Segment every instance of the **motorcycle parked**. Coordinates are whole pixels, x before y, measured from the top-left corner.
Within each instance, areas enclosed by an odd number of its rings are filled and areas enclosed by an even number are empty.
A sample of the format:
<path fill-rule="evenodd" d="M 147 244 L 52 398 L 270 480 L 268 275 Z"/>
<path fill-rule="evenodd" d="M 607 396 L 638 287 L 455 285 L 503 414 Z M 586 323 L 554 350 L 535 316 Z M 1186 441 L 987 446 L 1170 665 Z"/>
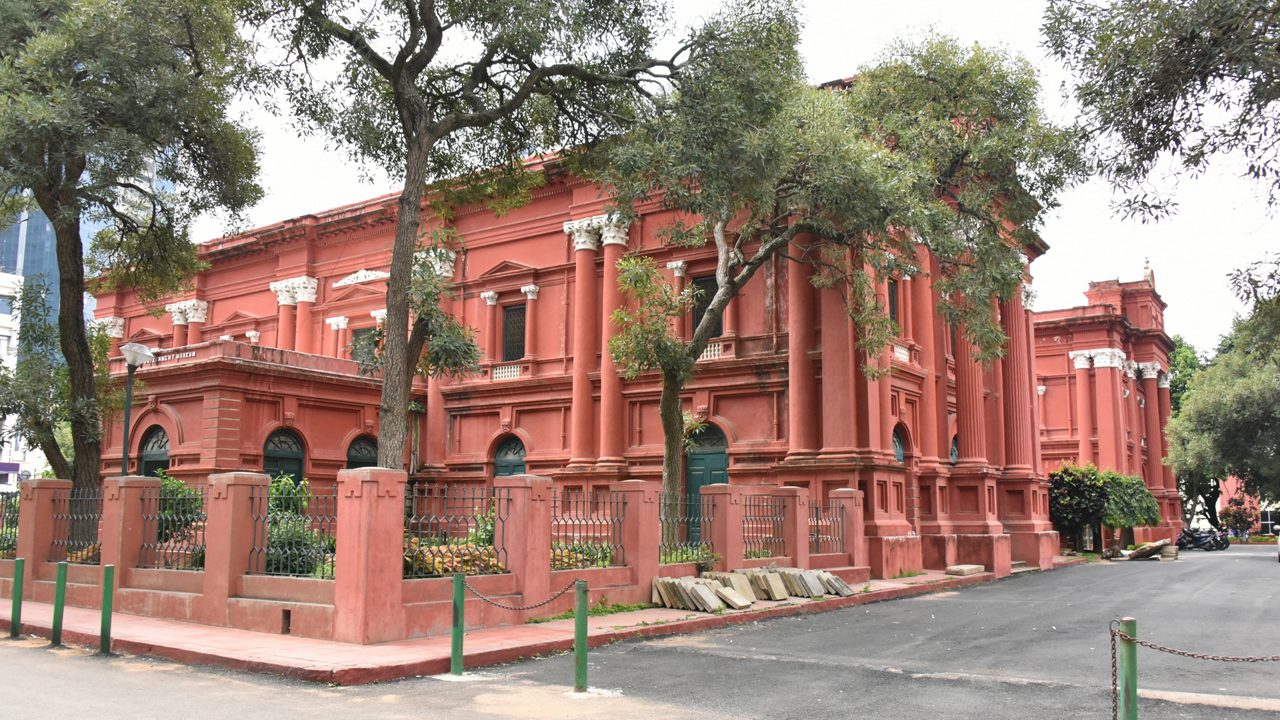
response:
<path fill-rule="evenodd" d="M 1210 531 L 1198 531 L 1187 528 L 1182 530 L 1176 545 L 1181 549 L 1198 549 L 1210 551 L 1225 549 L 1218 536 L 1218 532 Z"/>

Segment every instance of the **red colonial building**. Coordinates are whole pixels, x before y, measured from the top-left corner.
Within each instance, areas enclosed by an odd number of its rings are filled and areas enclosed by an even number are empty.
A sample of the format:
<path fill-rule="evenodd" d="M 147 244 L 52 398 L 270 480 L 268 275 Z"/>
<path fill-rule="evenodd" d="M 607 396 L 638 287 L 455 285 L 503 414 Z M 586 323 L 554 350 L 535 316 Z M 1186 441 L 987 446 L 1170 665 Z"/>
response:
<path fill-rule="evenodd" d="M 1168 450 L 1163 430 L 1170 414 L 1169 355 L 1174 345 L 1164 329 L 1164 303 L 1156 290 L 1154 275 L 1148 267 L 1141 280 L 1131 282 L 1107 281 L 1089 283 L 1084 306 L 1035 313 L 1036 363 L 1040 399 L 1041 467 L 1046 474 L 1066 463 L 1089 464 L 1142 478 L 1161 506 L 1162 526 L 1135 530 L 1138 541 L 1177 536 L 1181 529 L 1181 503 L 1173 473 L 1163 460 Z"/>
<path fill-rule="evenodd" d="M 1004 357 L 986 366 L 937 315 L 938 297 L 927 275 L 887 280 L 879 290 L 903 332 L 877 361 L 891 372 L 869 379 L 839 292 L 813 288 L 805 265 L 774 259 L 733 299 L 684 396 L 686 408 L 709 423 L 689 454 L 684 480 L 689 494 L 709 485 L 803 488 L 816 505 L 841 488 L 861 490 L 865 553 L 851 560 L 878 576 L 969 561 L 1006 575 L 1012 561 L 1048 568 L 1059 543 L 1049 521 L 1045 474 L 1065 461 L 1090 461 L 1146 476 L 1173 528 L 1178 515 L 1171 477 L 1159 462 L 1163 423 L 1168 414 L 1167 384 L 1160 380 L 1170 348 L 1153 282 L 1092 284 L 1087 307 L 1036 314 L 1024 307 L 1021 293 L 998 307 L 1010 343 Z M 119 417 L 108 422 L 103 474 L 149 473 L 158 466 L 185 480 L 231 471 L 291 472 L 324 487 L 343 468 L 374 464 L 378 431 L 379 381 L 361 374 L 349 355 L 352 338 L 374 329 L 383 316 L 396 198 L 387 196 L 275 224 L 200 246 L 205 264 L 188 296 L 173 299 L 158 318 L 129 291 L 98 296 L 97 315 L 114 336 L 158 348 L 158 361 L 137 373 L 144 386 L 130 435 L 131 466 L 122 473 Z M 480 372 L 458 379 L 418 381 L 407 467 L 411 479 L 432 483 L 491 485 L 495 477 L 523 473 L 551 477 L 558 491 L 599 494 L 623 479 L 659 480 L 662 447 L 657 376 L 623 381 L 605 347 L 617 329 L 608 318 L 622 302 L 614 266 L 625 253 L 648 254 L 668 269 L 673 285 L 714 287 L 714 250 L 665 245 L 659 231 L 671 217 L 654 207 L 629 226 L 605 216 L 606 198 L 592 185 L 559 175 L 535 192 L 532 202 L 501 217 L 478 207 L 461 212 L 452 221 L 466 248 L 437 270 L 452 277 L 456 293 L 448 309 L 476 331 L 483 355 Z M 695 308 L 677 330 L 689 334 L 701 308 Z M 1028 263 L 1048 249 L 1027 247 Z"/>

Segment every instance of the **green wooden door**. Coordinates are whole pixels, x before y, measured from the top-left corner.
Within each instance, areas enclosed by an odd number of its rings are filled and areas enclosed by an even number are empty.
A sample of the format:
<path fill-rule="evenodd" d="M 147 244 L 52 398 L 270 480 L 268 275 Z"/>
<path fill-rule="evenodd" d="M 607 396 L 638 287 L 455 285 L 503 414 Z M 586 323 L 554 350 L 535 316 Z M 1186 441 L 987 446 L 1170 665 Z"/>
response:
<path fill-rule="evenodd" d="M 691 438 L 692 446 L 686 456 L 685 481 L 685 490 L 690 500 L 688 504 L 689 530 L 689 542 L 697 543 L 702 542 L 701 503 L 694 499 L 700 497 L 700 490 L 705 485 L 728 482 L 727 473 L 728 466 L 727 447 L 727 440 L 722 432 L 714 426 L 707 426 Z"/>
<path fill-rule="evenodd" d="M 495 452 L 495 476 L 504 476 L 522 474 L 526 473 L 525 456 L 525 448 L 519 438 L 512 436 L 503 441 Z"/>

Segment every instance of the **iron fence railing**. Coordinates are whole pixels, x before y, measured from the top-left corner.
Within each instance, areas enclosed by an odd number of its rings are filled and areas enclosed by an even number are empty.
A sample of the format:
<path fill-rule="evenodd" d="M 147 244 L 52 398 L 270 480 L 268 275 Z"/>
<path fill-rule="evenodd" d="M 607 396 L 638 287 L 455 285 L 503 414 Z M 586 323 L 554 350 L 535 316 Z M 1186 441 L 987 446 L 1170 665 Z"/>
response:
<path fill-rule="evenodd" d="M 626 499 L 622 493 L 606 490 L 590 496 L 582 491 L 565 491 L 553 495 L 551 526 L 551 565 L 554 570 L 618 566 L 625 564 L 624 549 L 621 536 L 626 507 Z"/>
<path fill-rule="evenodd" d="M 17 490 L 0 492 L 0 558 L 11 559 L 16 556 L 19 520 L 20 494 Z"/>
<path fill-rule="evenodd" d="M 743 520 L 744 558 L 762 558 L 782 556 L 786 555 L 786 544 L 784 536 L 784 529 L 786 506 L 786 498 L 764 495 L 746 495 L 743 500 Z"/>
<path fill-rule="evenodd" d="M 163 487 L 145 489 L 142 494 L 142 541 L 137 567 L 194 570 L 203 570 L 205 563 L 205 529 L 207 517 L 207 501 L 206 488 L 203 484 L 191 486 L 166 483 Z"/>
<path fill-rule="evenodd" d="M 103 495 L 101 487 L 57 490 L 53 495 L 52 504 L 53 536 L 50 560 L 93 565 L 100 563 L 101 550 L 99 536 L 103 505 Z"/>
<path fill-rule="evenodd" d="M 809 516 L 809 553 L 814 554 L 840 553 L 846 552 L 845 537 L 845 514 L 843 505 L 811 505 Z"/>
<path fill-rule="evenodd" d="M 313 491 L 307 482 L 295 483 L 276 480 L 268 487 L 254 487 L 250 493 L 253 539 L 247 571 L 251 574 L 298 576 L 333 579 L 336 550 L 337 510 L 336 487 Z"/>
<path fill-rule="evenodd" d="M 507 573 L 506 524 L 510 511 L 510 490 L 503 488 L 489 488 L 483 485 L 450 485 L 415 483 L 407 488 L 406 497 L 403 577 L 408 578 L 437 577 L 460 572 L 470 575 Z"/>
<path fill-rule="evenodd" d="M 706 562 L 714 552 L 711 534 L 713 517 L 711 500 L 698 494 L 684 495 L 663 495 L 659 504 L 660 526 L 660 563 Z"/>

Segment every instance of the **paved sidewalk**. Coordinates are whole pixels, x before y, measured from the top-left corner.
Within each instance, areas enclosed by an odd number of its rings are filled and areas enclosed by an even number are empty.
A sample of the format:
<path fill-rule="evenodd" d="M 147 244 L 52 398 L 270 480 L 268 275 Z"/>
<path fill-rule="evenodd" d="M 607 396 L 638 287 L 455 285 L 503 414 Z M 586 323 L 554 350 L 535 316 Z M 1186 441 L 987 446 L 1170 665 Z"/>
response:
<path fill-rule="evenodd" d="M 450 656 L 450 637 L 446 635 L 369 645 L 359 645 L 203 625 L 118 613 L 113 616 L 113 651 L 165 658 L 183 663 L 212 665 L 343 685 L 353 685 L 448 672 Z M 776 602 L 758 601 L 750 610 L 725 612 L 720 615 L 656 608 L 589 618 L 590 647 L 631 638 L 681 634 L 778 617 L 828 611 L 856 605 L 954 589 L 992 581 L 990 573 L 958 578 L 931 571 L 908 579 L 871 581 L 866 592 L 847 598 L 829 598 L 817 601 L 797 598 Z M 571 649 L 574 631 L 572 619 L 551 622 L 470 630 L 465 634 L 465 666 L 470 669 Z M 63 638 L 66 643 L 98 647 L 99 611 L 68 606 L 64 612 Z M 23 634 L 49 637 L 52 615 L 52 605 L 28 601 L 23 603 Z M 1057 567 L 1080 562 L 1079 558 L 1058 558 Z M 7 635 L 9 621 L 0 617 L 0 628 Z"/>

